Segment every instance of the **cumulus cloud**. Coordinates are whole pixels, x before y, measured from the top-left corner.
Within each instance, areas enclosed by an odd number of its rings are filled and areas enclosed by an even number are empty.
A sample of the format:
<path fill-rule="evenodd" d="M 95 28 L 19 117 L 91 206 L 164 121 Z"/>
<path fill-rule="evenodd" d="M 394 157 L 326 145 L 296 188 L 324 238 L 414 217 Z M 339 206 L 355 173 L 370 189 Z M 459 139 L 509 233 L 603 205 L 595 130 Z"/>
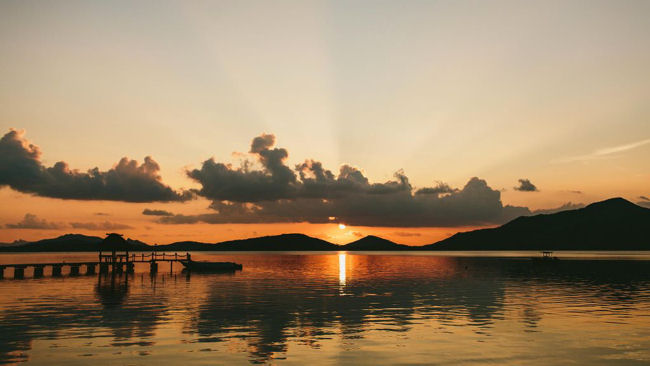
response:
<path fill-rule="evenodd" d="M 13 224 L 6 224 L 5 227 L 11 229 L 41 229 L 50 230 L 59 229 L 63 227 L 63 225 L 57 223 L 49 222 L 44 219 L 39 219 L 35 214 L 27 213 L 21 221 L 17 223 Z"/>
<path fill-rule="evenodd" d="M 48 168 L 41 163 L 41 152 L 38 146 L 31 144 L 24 138 L 23 133 L 12 129 L 0 139 L 0 186 L 8 186 L 15 190 L 40 196 L 64 199 L 125 201 L 126 202 L 183 201 L 192 198 L 191 192 L 178 192 L 163 183 L 159 174 L 160 166 L 150 157 L 146 157 L 142 164 L 124 157 L 112 168 L 107 171 L 101 171 L 97 168 L 82 172 L 70 168 L 66 162 L 61 161 Z"/>
<path fill-rule="evenodd" d="M 213 200 L 225 200 L 239 202 L 254 202 L 266 200 L 272 200 L 295 197 L 297 186 L 297 176 L 285 163 L 288 156 L 287 149 L 277 148 L 272 149 L 275 143 L 275 139 L 273 135 L 264 134 L 255 138 L 251 144 L 250 153 L 254 155 L 262 166 L 263 170 L 250 170 L 248 163 L 239 168 L 234 168 L 229 164 L 218 163 L 213 158 L 203 162 L 201 169 L 195 169 L 187 172 L 188 177 L 203 185 L 198 194 Z"/>
<path fill-rule="evenodd" d="M 75 229 L 98 230 L 105 230 L 109 231 L 114 230 L 132 229 L 134 228 L 126 224 L 114 223 L 107 221 L 104 222 L 97 223 L 93 222 L 74 222 L 70 223 L 70 226 Z"/>
<path fill-rule="evenodd" d="M 541 209 L 532 211 L 532 214 L 551 214 L 563 211 L 579 209 L 585 207 L 585 204 L 581 203 L 576 203 L 568 202 L 556 208 L 545 209 Z"/>
<path fill-rule="evenodd" d="M 149 209 L 144 209 L 142 213 L 143 215 L 154 216 L 173 216 L 173 213 L 170 212 L 165 210 Z"/>
<path fill-rule="evenodd" d="M 336 174 L 325 168 L 321 162 L 309 158 L 292 169 L 285 163 L 289 155 L 287 149 L 275 147 L 276 139 L 274 135 L 264 134 L 253 139 L 249 152 L 255 161 L 245 163 L 238 167 L 218 162 L 214 158 L 204 161 L 201 167 L 187 172 L 187 176 L 202 186 L 198 194 L 212 201 L 210 208 L 216 212 L 197 215 L 177 215 L 160 217 L 158 221 L 165 224 L 216 223 L 276 223 L 295 222 L 326 223 L 331 221 L 331 217 L 351 225 L 409 227 L 454 226 L 491 224 L 498 224 L 521 215 L 531 214 L 526 207 L 503 206 L 500 197 L 500 192 L 489 187 L 483 179 L 473 178 L 461 189 L 450 187 L 447 183 L 439 182 L 434 186 L 420 188 L 414 193 L 408 178 L 403 171 L 397 171 L 391 180 L 381 183 L 371 183 L 361 170 L 350 165 L 342 165 Z M 253 164 L 259 164 L 260 169 L 252 169 Z"/>
<path fill-rule="evenodd" d="M 339 221 L 354 226 L 432 227 L 493 224 L 502 223 L 519 216 L 531 213 L 526 207 L 504 206 L 500 199 L 500 192 L 490 188 L 484 180 L 477 178 L 471 178 L 464 187 L 444 196 L 425 194 L 414 195 L 406 177 L 401 173 L 396 173 L 396 180 L 380 184 L 367 183 L 356 189 L 340 196 L 333 196 L 328 192 L 328 198 L 299 196 L 298 198 L 251 202 L 213 201 L 210 207 L 217 212 L 198 215 L 177 215 L 158 218 L 158 222 L 166 224 L 188 224 L 201 222 L 217 224 L 224 223 L 286 223 L 295 222 L 328 223 L 333 216 Z"/>
<path fill-rule="evenodd" d="M 529 192 L 534 192 L 538 191 L 537 187 L 528 179 L 519 179 L 519 186 L 513 188 L 518 191 Z"/>

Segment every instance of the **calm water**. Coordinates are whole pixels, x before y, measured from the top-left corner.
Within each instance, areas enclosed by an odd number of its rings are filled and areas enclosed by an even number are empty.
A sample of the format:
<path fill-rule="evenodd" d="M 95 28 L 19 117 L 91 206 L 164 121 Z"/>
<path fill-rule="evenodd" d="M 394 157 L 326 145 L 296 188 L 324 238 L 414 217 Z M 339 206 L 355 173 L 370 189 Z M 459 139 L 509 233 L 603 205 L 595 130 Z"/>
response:
<path fill-rule="evenodd" d="M 538 264 L 505 252 L 500 256 L 478 257 L 421 253 L 414 255 L 329 253 L 239 254 L 194 253 L 193 258 L 242 262 L 244 270 L 235 274 L 186 274 L 162 264 L 158 275 L 150 277 L 144 264 L 128 277 L 90 276 L 53 278 L 0 280 L 0 363 L 27 362 L 35 364 L 97 365 L 274 363 L 375 364 L 648 364 L 650 360 L 650 262 L 648 256 L 568 253 L 560 262 Z M 0 263 L 95 259 L 95 254 L 1 254 Z M 5 270 L 6 277 L 12 277 L 11 270 Z"/>

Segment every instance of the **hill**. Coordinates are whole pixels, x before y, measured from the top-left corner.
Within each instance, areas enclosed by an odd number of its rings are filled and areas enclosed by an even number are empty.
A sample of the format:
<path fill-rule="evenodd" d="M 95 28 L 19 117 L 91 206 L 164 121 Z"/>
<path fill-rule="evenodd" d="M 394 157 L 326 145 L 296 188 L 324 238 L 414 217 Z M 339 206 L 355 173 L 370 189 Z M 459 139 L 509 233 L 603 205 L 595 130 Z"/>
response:
<path fill-rule="evenodd" d="M 255 238 L 227 241 L 216 244 L 212 250 L 227 251 L 322 251 L 339 250 L 339 246 L 320 239 L 311 237 L 303 234 L 297 234 L 285 234 L 273 236 L 267 236 Z"/>
<path fill-rule="evenodd" d="M 381 251 L 404 250 L 414 249 L 415 248 L 406 245 L 398 244 L 386 239 L 375 236 L 370 235 L 350 243 L 342 246 L 338 249 L 349 251 Z"/>
<path fill-rule="evenodd" d="M 449 238 L 433 244 L 422 246 L 423 250 L 621 250 L 650 250 L 650 209 L 641 207 L 621 198 L 615 198 L 591 204 L 581 209 L 563 211 L 558 213 L 519 217 L 497 228 L 476 230 L 468 232 L 458 233 Z"/>
<path fill-rule="evenodd" d="M 98 245 L 104 239 L 97 237 L 78 234 L 66 234 L 58 237 L 31 242 L 26 242 L 16 245 L 0 247 L 0 251 L 9 252 L 7 251 L 16 252 L 79 252 L 84 251 L 93 252 L 98 250 Z M 135 251 L 148 249 L 149 245 L 140 241 L 131 239 L 126 239 L 130 250 Z"/>

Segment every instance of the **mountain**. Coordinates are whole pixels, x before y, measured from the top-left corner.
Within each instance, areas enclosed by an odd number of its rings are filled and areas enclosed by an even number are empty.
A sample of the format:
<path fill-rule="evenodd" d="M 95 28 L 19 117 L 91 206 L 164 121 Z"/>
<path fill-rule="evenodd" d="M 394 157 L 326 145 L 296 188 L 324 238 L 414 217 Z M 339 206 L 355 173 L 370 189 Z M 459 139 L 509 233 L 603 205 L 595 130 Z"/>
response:
<path fill-rule="evenodd" d="M 161 251 L 179 252 L 182 251 L 208 251 L 217 250 L 216 247 L 217 244 L 211 243 L 207 243 L 192 241 L 183 241 L 179 242 L 175 242 L 170 244 L 162 245 L 150 246 L 150 250 Z"/>
<path fill-rule="evenodd" d="M 47 239 L 31 242 L 26 242 L 16 245 L 5 247 L 0 247 L 0 251 L 23 252 L 72 252 L 87 251 L 92 252 L 98 250 L 98 245 L 104 239 L 97 237 L 78 234 L 66 234 L 55 238 Z M 147 244 L 137 240 L 127 239 L 129 249 L 135 251 L 150 248 Z"/>
<path fill-rule="evenodd" d="M 439 242 L 419 247 L 406 246 L 375 236 L 368 236 L 345 245 L 338 245 L 302 234 L 286 234 L 228 241 L 213 244 L 191 241 L 185 241 L 153 246 L 134 239 L 127 239 L 130 251 L 167 251 L 176 252 L 199 251 L 353 251 L 434 250 L 640 250 L 650 250 L 650 209 L 639 206 L 621 198 L 615 198 L 595 203 L 582 208 L 554 213 L 519 217 L 500 227 L 459 233 Z M 55 252 L 96 251 L 103 238 L 76 234 L 67 234 L 59 237 L 31 242 L 15 242 L 8 245 L 0 245 L 0 252 Z"/>
<path fill-rule="evenodd" d="M 425 250 L 650 250 L 650 209 L 641 207 L 621 198 L 615 198 L 591 204 L 581 209 L 563 211 L 558 213 L 519 217 L 497 228 L 476 230 L 468 232 L 458 233 L 442 241 L 421 247 Z"/>
<path fill-rule="evenodd" d="M 21 239 L 19 239 L 9 243 L 0 243 L 0 247 L 13 247 L 20 246 L 29 242 L 26 241 Z"/>
<path fill-rule="evenodd" d="M 395 243 L 389 240 L 385 239 L 375 236 L 370 235 L 350 243 L 339 247 L 339 250 L 354 251 L 371 251 L 375 250 L 380 251 L 403 250 L 413 249 L 415 248 L 409 246 Z"/>
<path fill-rule="evenodd" d="M 281 234 L 283 235 L 269 236 L 238 240 L 226 241 L 214 245 L 214 249 L 209 250 L 230 251 L 323 251 L 340 250 L 339 246 L 320 239 L 311 237 L 303 234 Z"/>

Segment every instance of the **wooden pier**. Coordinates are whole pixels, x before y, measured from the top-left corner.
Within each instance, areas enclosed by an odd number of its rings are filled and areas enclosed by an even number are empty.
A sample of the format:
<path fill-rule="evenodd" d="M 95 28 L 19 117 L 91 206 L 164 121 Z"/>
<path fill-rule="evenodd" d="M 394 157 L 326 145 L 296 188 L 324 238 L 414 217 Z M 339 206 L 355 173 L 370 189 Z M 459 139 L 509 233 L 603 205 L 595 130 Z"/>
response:
<path fill-rule="evenodd" d="M 136 263 L 149 263 L 149 267 L 150 273 L 157 273 L 159 262 L 170 262 L 170 271 L 173 271 L 173 262 L 190 261 L 192 256 L 188 253 L 183 254 L 157 253 L 153 252 L 149 254 L 142 253 L 138 254 L 133 253 L 129 254 L 126 242 L 120 234 L 110 233 L 99 246 L 99 252 L 98 261 L 72 262 L 36 263 L 0 264 L 0 279 L 4 279 L 4 270 L 7 268 L 14 268 L 13 278 L 17 279 L 24 278 L 25 273 L 25 269 L 29 267 L 33 268 L 33 278 L 44 277 L 45 267 L 51 267 L 51 276 L 56 277 L 61 276 L 63 267 L 69 267 L 69 276 L 80 276 L 80 268 L 84 267 L 86 275 L 92 275 L 96 273 L 99 266 L 99 273 L 103 274 L 110 273 L 118 274 L 127 273 L 134 273 L 134 268 Z M 103 254 L 105 251 L 110 251 L 110 254 Z"/>
<path fill-rule="evenodd" d="M 157 253 L 143 254 L 132 254 L 120 261 L 113 262 L 104 256 L 99 261 L 71 262 L 30 263 L 8 264 L 0 264 L 0 279 L 5 279 L 5 269 L 9 268 L 13 268 L 13 278 L 18 279 L 24 278 L 26 268 L 33 268 L 33 278 L 39 278 L 44 276 L 46 267 L 51 267 L 51 276 L 56 277 L 62 276 L 64 267 L 69 268 L 69 276 L 78 276 L 82 273 L 86 275 L 95 275 L 99 266 L 99 273 L 113 273 L 117 274 L 126 273 L 134 273 L 134 268 L 136 263 L 149 263 L 149 270 L 152 274 L 157 272 L 159 262 L 170 262 L 170 271 L 173 271 L 173 263 L 183 261 L 191 260 L 191 255 L 188 253 L 183 254 Z"/>

